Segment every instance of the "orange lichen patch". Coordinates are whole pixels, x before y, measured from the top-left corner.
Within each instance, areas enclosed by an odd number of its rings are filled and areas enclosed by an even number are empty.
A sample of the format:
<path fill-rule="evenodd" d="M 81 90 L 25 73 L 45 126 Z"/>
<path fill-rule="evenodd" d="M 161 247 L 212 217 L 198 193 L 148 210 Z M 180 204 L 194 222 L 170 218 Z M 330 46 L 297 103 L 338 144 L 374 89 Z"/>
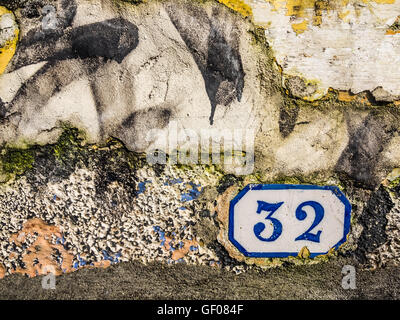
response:
<path fill-rule="evenodd" d="M 308 246 L 304 246 L 299 252 L 298 256 L 299 258 L 306 259 L 310 257 L 310 252 L 308 248 L 306 247 Z"/>
<path fill-rule="evenodd" d="M 351 102 L 356 101 L 363 104 L 367 105 L 371 105 L 371 103 L 366 93 L 364 92 L 358 94 L 354 94 L 348 91 L 339 91 L 338 94 L 338 100 L 340 101 L 347 102 Z"/>
<path fill-rule="evenodd" d="M 357 95 L 350 93 L 352 92 L 346 91 L 339 91 L 338 95 L 338 99 L 339 101 L 350 102 L 354 101 L 357 97 Z"/>
<path fill-rule="evenodd" d="M 385 34 L 386 35 L 394 35 L 400 33 L 400 30 L 396 30 L 388 29 Z"/>
<path fill-rule="evenodd" d="M 365 94 L 361 94 L 359 97 L 359 102 L 366 105 L 371 105 L 371 103 L 367 96 Z"/>
<path fill-rule="evenodd" d="M 11 236 L 10 241 L 15 243 L 17 246 L 21 246 L 28 236 L 36 237 L 36 240 L 26 249 L 22 257 L 22 261 L 25 263 L 25 268 L 18 268 L 11 273 L 27 274 L 30 277 L 47 274 L 49 269 L 54 269 L 55 275 L 59 275 L 65 272 L 70 272 L 74 271 L 72 267 L 73 261 L 73 255 L 68 252 L 61 244 L 55 244 L 50 241 L 55 237 L 61 238 L 62 234 L 60 230 L 57 226 L 50 226 L 40 219 L 34 218 L 26 222 L 20 232 Z M 58 262 L 54 256 L 54 255 L 57 250 L 62 258 L 62 263 Z"/>
<path fill-rule="evenodd" d="M 239 190 L 237 186 L 230 187 L 222 194 L 217 198 L 217 206 L 214 208 L 217 214 L 217 218 L 220 223 L 220 232 L 217 238 L 220 243 L 224 246 L 231 257 L 239 261 L 246 261 L 246 257 L 230 242 L 228 233 L 229 231 L 229 213 L 230 201 L 235 197 Z"/>
<path fill-rule="evenodd" d="M 396 100 L 398 101 L 394 101 L 394 105 L 399 106 L 400 106 L 400 100 Z"/>
<path fill-rule="evenodd" d="M 179 248 L 174 248 L 171 258 L 174 262 L 184 257 L 190 252 L 190 248 L 193 247 L 198 247 L 199 245 L 196 241 L 192 240 L 184 240 L 182 241 L 183 245 L 179 245 Z M 175 245 L 174 239 L 173 239 L 169 237 L 165 237 L 164 248 L 165 250 L 170 251 Z"/>

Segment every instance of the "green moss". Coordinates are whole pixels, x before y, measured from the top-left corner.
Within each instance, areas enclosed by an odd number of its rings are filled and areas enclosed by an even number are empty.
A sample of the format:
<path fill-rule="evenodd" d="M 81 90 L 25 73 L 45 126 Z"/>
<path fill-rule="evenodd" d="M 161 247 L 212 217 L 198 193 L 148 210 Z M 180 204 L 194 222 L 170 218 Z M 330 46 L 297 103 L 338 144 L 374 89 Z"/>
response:
<path fill-rule="evenodd" d="M 400 184 L 400 177 L 399 177 L 395 179 L 391 181 L 390 180 L 389 188 L 392 189 L 396 187 Z"/>
<path fill-rule="evenodd" d="M 20 149 L 6 148 L 0 157 L 2 171 L 7 174 L 13 174 L 20 175 L 24 174 L 27 170 L 31 169 L 35 160 L 34 153 L 31 149 L 26 150 Z"/>
<path fill-rule="evenodd" d="M 56 144 L 54 145 L 53 149 L 55 156 L 58 160 L 64 160 L 69 159 L 74 156 L 77 152 L 81 150 L 84 142 L 85 138 L 84 134 L 79 129 L 70 127 L 65 127 L 64 130 Z"/>

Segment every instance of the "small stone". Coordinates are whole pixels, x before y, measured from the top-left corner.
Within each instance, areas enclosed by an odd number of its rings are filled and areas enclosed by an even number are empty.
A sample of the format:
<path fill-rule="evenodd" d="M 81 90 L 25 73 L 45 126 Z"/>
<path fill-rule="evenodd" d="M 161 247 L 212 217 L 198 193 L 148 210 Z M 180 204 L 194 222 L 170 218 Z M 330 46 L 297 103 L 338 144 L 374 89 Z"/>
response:
<path fill-rule="evenodd" d="M 393 102 L 397 100 L 400 100 L 400 96 L 395 96 L 391 94 L 387 91 L 385 90 L 381 87 L 377 87 L 376 89 L 372 91 L 372 94 L 374 98 L 377 102 Z"/>

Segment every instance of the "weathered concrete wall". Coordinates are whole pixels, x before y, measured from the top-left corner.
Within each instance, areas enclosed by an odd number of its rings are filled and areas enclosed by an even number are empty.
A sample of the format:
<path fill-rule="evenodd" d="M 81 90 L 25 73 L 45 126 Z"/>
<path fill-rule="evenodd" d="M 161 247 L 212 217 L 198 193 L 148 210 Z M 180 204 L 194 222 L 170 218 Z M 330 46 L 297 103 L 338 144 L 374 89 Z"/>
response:
<path fill-rule="evenodd" d="M 89 267 L 105 267 L 121 261 L 150 263 L 203 265 L 241 272 L 261 266 L 265 268 L 335 262 L 345 256 L 364 268 L 400 265 L 399 220 L 400 175 L 399 120 L 400 76 L 397 69 L 400 48 L 398 28 L 399 1 L 383 1 L 174 1 L 60 0 L 50 1 L 0 1 L 0 46 L 0 144 L 1 148 L 0 195 L 0 278 L 13 272 L 33 276 L 47 273 L 50 265 L 58 275 Z M 227 238 L 227 212 L 230 200 L 248 183 L 338 185 L 352 204 L 351 230 L 346 242 L 339 250 L 311 259 L 302 251 L 298 257 L 257 259 L 244 258 Z M 204 130 L 239 130 L 254 132 L 254 167 L 245 174 L 238 174 L 238 165 L 168 163 L 153 165 L 146 160 L 146 153 L 156 149 L 174 159 L 177 151 L 164 142 L 177 136 L 177 149 L 186 150 L 198 147 L 198 141 L 186 135 Z M 57 14 L 42 11 L 44 5 L 52 5 Z M 234 139 L 225 142 L 234 143 L 233 149 L 242 150 Z"/>

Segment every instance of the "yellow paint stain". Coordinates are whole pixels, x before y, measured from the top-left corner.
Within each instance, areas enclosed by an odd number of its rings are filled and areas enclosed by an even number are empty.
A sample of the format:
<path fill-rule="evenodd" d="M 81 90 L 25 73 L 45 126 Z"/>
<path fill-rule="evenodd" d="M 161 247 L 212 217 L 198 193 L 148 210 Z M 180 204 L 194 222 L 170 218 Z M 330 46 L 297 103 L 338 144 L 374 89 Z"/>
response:
<path fill-rule="evenodd" d="M 14 37 L 6 42 L 4 46 L 0 49 L 0 75 L 4 72 L 8 64 L 11 60 L 15 53 L 18 41 L 19 33 L 19 29 L 17 28 L 14 33 Z M 12 14 L 12 12 L 5 8 L 0 6 L 0 17 L 4 15 L 5 14 Z"/>
<path fill-rule="evenodd" d="M 278 11 L 284 9 L 286 10 L 286 15 L 298 18 L 307 18 L 315 26 L 320 26 L 322 22 L 323 13 L 333 11 L 337 12 L 338 18 L 344 21 L 350 13 L 347 6 L 350 4 L 350 0 L 333 1 L 319 0 L 264 0 L 272 5 L 274 11 Z M 360 3 L 369 4 L 372 2 L 380 4 L 391 4 L 395 3 L 395 0 L 359 0 Z M 298 23 L 293 23 L 292 26 L 293 30 L 298 34 L 304 32 L 304 21 L 301 25 L 301 29 L 299 29 Z M 356 14 L 360 13 L 355 8 Z"/>
<path fill-rule="evenodd" d="M 298 35 L 306 31 L 309 21 L 314 26 L 320 26 L 323 21 L 323 14 L 332 11 L 337 12 L 338 18 L 346 22 L 346 19 L 350 13 L 348 9 L 349 4 L 354 2 L 349 0 L 332 1 L 320 0 L 264 0 L 272 5 L 272 10 L 277 12 L 285 9 L 285 15 L 297 18 L 307 19 L 300 23 L 294 22 L 291 24 L 294 32 Z M 249 0 L 217 0 L 221 3 L 238 12 L 245 17 L 252 16 L 252 7 L 246 2 Z M 375 3 L 380 4 L 394 4 L 396 0 L 359 0 L 355 2 L 367 4 Z M 387 34 L 390 35 L 398 33 L 397 31 L 388 30 Z M 358 7 L 354 6 L 356 16 L 360 14 Z M 369 8 L 372 12 L 373 9 L 370 5 Z"/>
<path fill-rule="evenodd" d="M 298 35 L 306 31 L 308 26 L 308 21 L 306 20 L 302 21 L 304 22 L 298 23 L 294 23 L 291 25 L 294 32 Z"/>
<path fill-rule="evenodd" d="M 11 13 L 11 11 L 10 11 L 6 8 L 2 6 L 0 6 L 0 16 L 7 13 Z"/>
<path fill-rule="evenodd" d="M 292 16 L 300 17 L 304 17 L 306 14 L 306 10 L 313 9 L 318 1 L 314 0 L 287 0 L 286 3 L 287 15 Z"/>
<path fill-rule="evenodd" d="M 321 15 L 322 11 L 326 10 L 330 10 L 332 8 L 327 1 L 319 0 L 265 0 L 273 6 L 276 11 L 282 8 L 286 8 L 286 16 L 293 16 L 298 18 L 301 17 L 308 17 L 312 11 L 316 16 Z"/>
<path fill-rule="evenodd" d="M 221 3 L 225 5 L 235 11 L 241 14 L 241 15 L 245 17 L 252 16 L 252 8 L 242 0 L 217 0 Z"/>
<path fill-rule="evenodd" d="M 348 9 L 347 11 L 341 12 L 338 13 L 339 20 L 340 19 L 344 21 L 346 17 L 350 14 L 350 12 Z"/>

